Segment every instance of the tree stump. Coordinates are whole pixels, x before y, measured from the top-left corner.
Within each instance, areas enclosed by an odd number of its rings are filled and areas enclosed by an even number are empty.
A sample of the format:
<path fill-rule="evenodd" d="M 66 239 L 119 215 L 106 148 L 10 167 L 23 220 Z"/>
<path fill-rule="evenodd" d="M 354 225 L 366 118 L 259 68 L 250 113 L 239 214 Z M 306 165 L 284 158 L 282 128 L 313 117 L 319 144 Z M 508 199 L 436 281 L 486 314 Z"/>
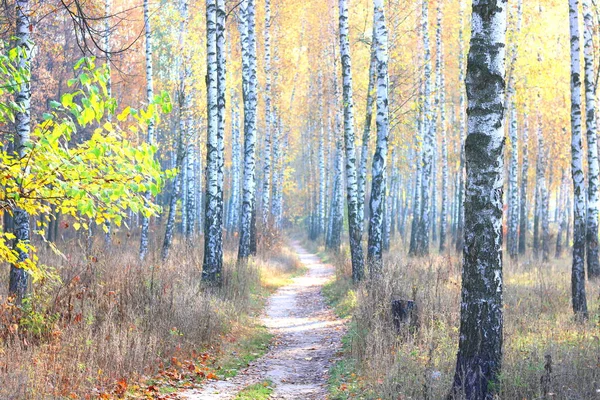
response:
<path fill-rule="evenodd" d="M 412 328 L 417 328 L 417 308 L 416 304 L 414 300 L 396 299 L 392 299 L 392 315 L 394 327 L 397 333 L 400 333 L 402 327 L 407 325 Z"/>

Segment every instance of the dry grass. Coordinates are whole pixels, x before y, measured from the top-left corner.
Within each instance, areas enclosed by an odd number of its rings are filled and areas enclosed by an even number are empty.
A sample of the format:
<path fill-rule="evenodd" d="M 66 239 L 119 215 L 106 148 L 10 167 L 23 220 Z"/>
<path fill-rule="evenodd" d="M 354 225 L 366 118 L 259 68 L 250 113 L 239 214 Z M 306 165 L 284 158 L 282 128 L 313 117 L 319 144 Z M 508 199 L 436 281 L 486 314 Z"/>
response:
<path fill-rule="evenodd" d="M 458 339 L 460 291 L 460 260 L 453 254 L 416 259 L 407 257 L 405 249 L 396 246 L 387 256 L 383 278 L 378 282 L 367 282 L 344 294 L 330 297 L 340 311 L 340 304 L 353 303 L 351 330 L 347 338 L 347 359 L 333 370 L 332 388 L 333 398 L 348 398 L 353 394 L 361 398 L 410 399 L 443 399 L 451 385 L 455 364 Z M 570 301 L 570 259 L 564 258 L 546 264 L 526 258 L 517 263 L 505 260 L 505 297 L 504 356 L 500 392 L 500 399 L 591 399 L 600 397 L 600 282 L 588 282 L 587 289 L 590 318 L 584 325 L 574 322 Z M 416 300 L 419 312 L 417 329 L 406 326 L 399 335 L 393 328 L 390 304 L 393 297 Z M 345 249 L 333 262 L 337 267 L 337 284 L 340 293 L 347 286 L 351 268 L 348 253 Z M 547 356 L 551 356 L 552 372 L 546 373 Z M 369 284 L 378 290 L 368 291 Z"/>
<path fill-rule="evenodd" d="M 19 310 L 4 299 L 0 311 L 0 399 L 44 399 L 74 397 L 113 392 L 117 381 L 131 382 L 155 375 L 158 371 L 167 367 L 172 357 L 184 357 L 194 352 L 208 352 L 217 354 L 224 337 L 230 339 L 240 326 L 250 326 L 253 322 L 252 315 L 262 308 L 266 294 L 283 283 L 296 271 L 299 262 L 293 253 L 280 243 L 262 252 L 244 267 L 237 264 L 233 245 L 226 248 L 224 264 L 224 286 L 217 290 L 201 285 L 202 243 L 200 238 L 190 246 L 182 243 L 176 244 L 167 263 L 159 263 L 155 253 L 147 263 L 139 263 L 137 255 L 137 240 L 127 239 L 107 252 L 99 238 L 92 261 L 87 261 L 75 241 L 64 246 L 69 249 L 66 260 L 42 250 L 40 257 L 46 263 L 55 267 L 63 282 L 54 284 L 48 282 L 36 285 L 31 305 Z"/>

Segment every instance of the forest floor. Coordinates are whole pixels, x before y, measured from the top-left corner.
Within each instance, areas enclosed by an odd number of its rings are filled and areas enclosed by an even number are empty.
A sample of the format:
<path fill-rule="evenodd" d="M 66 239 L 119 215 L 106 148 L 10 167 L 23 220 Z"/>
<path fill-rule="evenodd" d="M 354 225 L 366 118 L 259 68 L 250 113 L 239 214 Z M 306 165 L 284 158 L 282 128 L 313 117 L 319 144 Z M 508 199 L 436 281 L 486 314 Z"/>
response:
<path fill-rule="evenodd" d="M 297 242 L 293 242 L 292 246 L 308 271 L 305 275 L 295 278 L 292 284 L 281 288 L 269 299 L 262 321 L 274 337 L 271 347 L 265 355 L 253 362 L 236 376 L 226 380 L 212 381 L 200 388 L 179 393 L 179 398 L 183 400 L 268 398 L 273 399 L 325 399 L 327 394 L 328 371 L 341 347 L 341 339 L 345 331 L 345 321 L 337 318 L 331 309 L 327 307 L 321 292 L 324 285 L 333 278 L 334 268 L 321 262 L 317 256 L 308 252 Z"/>

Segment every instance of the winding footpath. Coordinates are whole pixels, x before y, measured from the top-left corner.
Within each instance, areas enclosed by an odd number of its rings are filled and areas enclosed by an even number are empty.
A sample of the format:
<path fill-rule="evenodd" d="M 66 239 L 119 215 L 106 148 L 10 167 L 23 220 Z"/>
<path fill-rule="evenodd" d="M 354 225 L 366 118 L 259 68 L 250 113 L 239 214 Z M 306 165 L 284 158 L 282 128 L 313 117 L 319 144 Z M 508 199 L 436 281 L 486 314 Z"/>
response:
<path fill-rule="evenodd" d="M 233 399 L 244 388 L 255 383 L 269 380 L 273 382 L 274 391 L 270 399 L 299 399 L 308 400 L 327 399 L 327 390 L 328 370 L 341 346 L 341 338 L 344 332 L 344 322 L 336 317 L 331 309 L 325 304 L 321 291 L 322 287 L 333 278 L 334 272 L 333 267 L 322 263 L 317 256 L 306 251 L 296 241 L 291 244 L 301 261 L 309 270 L 305 275 L 295 278 L 291 284 L 280 289 L 270 297 L 262 320 L 265 326 L 276 336 L 266 355 L 254 362 L 232 379 L 223 381 L 212 381 L 200 388 L 181 393 L 180 400 L 208 400 Z"/>

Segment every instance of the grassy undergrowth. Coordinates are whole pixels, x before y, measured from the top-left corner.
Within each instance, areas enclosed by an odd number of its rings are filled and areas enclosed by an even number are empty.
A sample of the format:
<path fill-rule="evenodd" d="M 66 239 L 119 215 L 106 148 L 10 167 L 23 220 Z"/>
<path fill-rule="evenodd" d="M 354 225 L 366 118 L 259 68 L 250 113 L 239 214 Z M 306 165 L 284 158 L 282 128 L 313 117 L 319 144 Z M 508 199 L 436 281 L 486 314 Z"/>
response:
<path fill-rule="evenodd" d="M 258 250 L 259 254 L 246 265 L 236 264 L 235 240 L 225 246 L 223 286 L 217 289 L 201 285 L 202 246 L 189 246 L 184 243 L 175 244 L 168 262 L 161 262 L 158 254 L 149 255 L 147 263 L 140 263 L 136 250 L 137 239 L 115 237 L 111 249 L 104 248 L 103 239 L 99 235 L 92 258 L 86 259 L 77 240 L 68 241 L 61 247 L 67 250 L 65 259 L 42 251 L 39 257 L 54 267 L 61 282 L 42 282 L 37 284 L 29 307 L 17 308 L 0 293 L 0 398 L 23 399 L 90 398 L 137 397 L 158 397 L 182 387 L 188 387 L 208 379 L 218 379 L 230 376 L 266 351 L 271 337 L 257 319 L 268 295 L 302 272 L 301 264 L 293 251 L 279 242 Z"/>
<path fill-rule="evenodd" d="M 402 246 L 396 246 L 387 254 L 383 279 L 377 283 L 377 296 L 370 296 L 365 289 L 367 282 L 354 287 L 350 280 L 351 266 L 347 248 L 343 248 L 340 254 L 327 254 L 329 262 L 336 266 L 336 280 L 328 284 L 323 293 L 338 315 L 352 317 L 348 332 L 344 338 L 343 357 L 330 370 L 329 390 L 331 399 L 443 399 L 451 385 L 456 359 L 460 310 L 460 259 L 455 254 L 437 255 L 426 258 L 408 258 Z M 567 256 L 544 264 L 525 256 L 518 263 L 505 260 L 504 274 L 505 292 L 504 356 L 499 399 L 543 399 L 544 392 L 553 399 L 596 399 L 600 391 L 600 282 L 587 282 L 587 290 L 590 318 L 586 323 L 578 324 L 574 320 L 570 302 L 570 260 Z M 418 329 L 403 328 L 399 335 L 393 328 L 389 303 L 392 298 L 415 299 L 418 309 Z M 321 250 L 314 244 L 306 243 L 313 250 Z"/>

